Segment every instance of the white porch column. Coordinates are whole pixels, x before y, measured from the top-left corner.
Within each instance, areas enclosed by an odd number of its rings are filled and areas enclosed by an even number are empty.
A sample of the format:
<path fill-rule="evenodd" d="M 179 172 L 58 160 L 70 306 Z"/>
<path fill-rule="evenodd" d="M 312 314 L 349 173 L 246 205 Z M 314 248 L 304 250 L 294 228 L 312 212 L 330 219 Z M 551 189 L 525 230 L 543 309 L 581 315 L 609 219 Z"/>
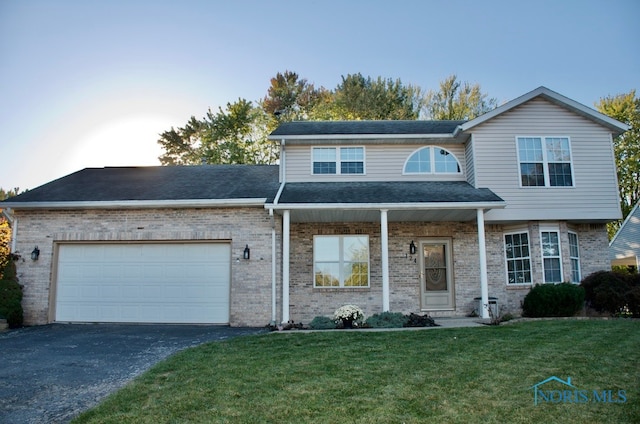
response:
<path fill-rule="evenodd" d="M 390 310 L 390 300 L 389 277 L 389 265 L 388 242 L 388 227 L 387 214 L 388 210 L 381 210 L 381 250 L 382 272 L 382 294 L 383 312 L 386 312 Z"/>
<path fill-rule="evenodd" d="M 283 244 L 282 253 L 283 257 L 282 282 L 282 322 L 286 323 L 290 320 L 289 309 L 289 281 L 290 259 L 290 211 L 286 209 L 283 213 Z"/>
<path fill-rule="evenodd" d="M 486 247 L 485 235 L 484 214 L 484 209 L 477 209 L 477 219 L 478 235 L 479 251 L 480 273 L 481 299 L 482 304 L 481 313 L 481 317 L 485 319 L 489 318 L 488 303 L 488 281 L 487 270 Z"/>

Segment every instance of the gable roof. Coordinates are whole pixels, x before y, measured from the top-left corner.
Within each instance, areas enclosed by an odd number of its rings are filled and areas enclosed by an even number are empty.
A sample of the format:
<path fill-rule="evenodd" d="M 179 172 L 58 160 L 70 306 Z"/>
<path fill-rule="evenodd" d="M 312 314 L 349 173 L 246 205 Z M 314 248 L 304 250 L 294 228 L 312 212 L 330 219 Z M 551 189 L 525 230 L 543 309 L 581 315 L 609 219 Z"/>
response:
<path fill-rule="evenodd" d="M 233 204 L 253 204 L 260 205 L 272 201 L 279 188 L 279 171 L 277 165 L 202 165 L 196 166 L 113 167 L 99 168 L 87 168 L 56 180 L 1 202 L 0 208 L 16 208 L 106 207 L 183 206 L 199 206 Z"/>
<path fill-rule="evenodd" d="M 617 232 L 609 244 L 609 256 L 612 265 L 631 265 L 636 266 L 640 265 L 640 202 L 638 202 L 630 212 Z"/>
<path fill-rule="evenodd" d="M 535 98 L 539 97 L 564 108 L 593 121 L 610 129 L 615 137 L 629 129 L 629 126 L 584 105 L 551 90 L 541 85 L 540 87 L 502 105 L 493 110 L 478 117 L 461 124 L 461 131 L 467 131 L 483 123 L 515 108 Z"/>
<path fill-rule="evenodd" d="M 267 137 L 272 140 L 293 139 L 323 139 L 335 137 L 342 139 L 355 138 L 362 139 L 371 138 L 407 138 L 453 137 L 458 127 L 466 121 L 462 120 L 442 121 L 412 120 L 384 120 L 366 121 L 296 121 L 283 123 Z"/>

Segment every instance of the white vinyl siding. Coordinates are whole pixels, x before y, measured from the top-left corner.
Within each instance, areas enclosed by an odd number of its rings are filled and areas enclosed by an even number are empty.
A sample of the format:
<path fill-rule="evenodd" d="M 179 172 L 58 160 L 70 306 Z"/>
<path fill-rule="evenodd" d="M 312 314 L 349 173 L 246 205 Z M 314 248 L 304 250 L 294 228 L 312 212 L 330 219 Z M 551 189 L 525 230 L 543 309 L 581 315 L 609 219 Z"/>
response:
<path fill-rule="evenodd" d="M 436 142 L 420 144 L 394 145 L 377 144 L 367 145 L 365 149 L 366 174 L 334 174 L 314 175 L 312 171 L 313 166 L 312 155 L 312 149 L 307 145 L 294 145 L 286 146 L 286 182 L 325 181 L 427 181 L 431 180 L 442 181 L 465 181 L 465 147 L 461 144 L 445 144 Z M 457 158 L 461 168 L 462 173 L 446 174 L 421 174 L 403 175 L 403 169 L 408 157 L 419 148 L 427 146 L 440 146 L 444 148 Z"/>
<path fill-rule="evenodd" d="M 618 200 L 617 181 L 610 130 L 543 99 L 534 99 L 473 129 L 474 166 L 475 186 L 489 188 L 507 202 L 507 208 L 488 211 L 485 216 L 486 221 L 515 220 L 607 220 L 618 219 L 620 215 Z M 518 153 L 515 138 L 527 134 L 570 136 L 574 187 L 520 187 Z"/>

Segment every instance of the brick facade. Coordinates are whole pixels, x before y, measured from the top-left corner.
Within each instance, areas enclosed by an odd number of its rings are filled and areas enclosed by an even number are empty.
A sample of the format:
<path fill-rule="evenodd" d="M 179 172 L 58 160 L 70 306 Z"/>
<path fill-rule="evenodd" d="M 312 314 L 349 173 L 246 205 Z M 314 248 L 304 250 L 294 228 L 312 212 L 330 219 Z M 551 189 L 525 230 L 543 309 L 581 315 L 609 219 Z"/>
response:
<path fill-rule="evenodd" d="M 17 264 L 19 282 L 24 286 L 23 306 L 25 313 L 25 325 L 50 323 L 54 318 L 50 312 L 50 305 L 56 302 L 53 298 L 55 279 L 56 247 L 61 243 L 85 242 L 208 241 L 222 241 L 231 243 L 231 279 L 230 324 L 234 326 L 264 326 L 271 321 L 272 228 L 270 216 L 264 208 L 243 208 L 239 209 L 151 209 L 127 210 L 21 211 L 17 215 L 18 221 L 16 250 L 22 257 Z M 30 251 L 37 245 L 41 251 L 39 261 L 29 259 Z M 246 244 L 251 247 L 251 259 L 247 261 L 241 259 Z M 282 228 L 277 218 L 275 227 Z"/>
<path fill-rule="evenodd" d="M 18 219 L 16 250 L 22 257 L 17 265 L 19 281 L 24 287 L 25 324 L 31 325 L 51 322 L 54 318 L 50 308 L 54 303 L 57 246 L 63 243 L 85 242 L 218 241 L 231 243 L 231 279 L 230 322 L 231 326 L 264 326 L 272 320 L 272 220 L 267 210 L 260 208 L 204 209 L 63 210 L 23 211 L 16 215 Z M 367 316 L 382 311 L 381 239 L 379 223 L 292 223 L 290 246 L 290 317 L 293 321 L 307 323 L 316 316 L 330 316 L 341 304 L 354 303 L 362 307 Z M 395 312 L 422 313 L 420 289 L 420 262 L 416 255 L 409 255 L 409 243 L 434 238 L 445 238 L 451 241 L 455 290 L 455 311 L 428 311 L 433 316 L 465 316 L 477 308 L 480 287 L 477 228 L 475 222 L 389 222 L 389 261 L 390 309 Z M 313 288 L 313 236 L 321 234 L 361 234 L 369 236 L 370 268 L 370 287 L 345 289 Z M 520 314 L 522 301 L 531 286 L 507 286 L 504 252 L 504 232 L 526 230 L 529 234 L 534 283 L 542 282 L 542 264 L 540 248 L 540 222 L 528 222 L 518 227 L 487 224 L 485 233 L 486 237 L 489 296 L 497 296 L 501 313 Z M 568 230 L 578 234 L 582 277 L 596 271 L 609 268 L 607 252 L 608 244 L 606 229 L 602 224 L 576 225 L 555 222 L 560 231 L 564 278 L 569 281 L 571 268 L 569 259 Z M 273 221 L 276 229 L 276 320 L 282 319 L 281 282 L 282 220 L 276 214 Z M 39 261 L 30 261 L 29 254 L 36 244 L 41 252 Z M 241 259 L 245 244 L 251 247 L 251 260 Z"/>

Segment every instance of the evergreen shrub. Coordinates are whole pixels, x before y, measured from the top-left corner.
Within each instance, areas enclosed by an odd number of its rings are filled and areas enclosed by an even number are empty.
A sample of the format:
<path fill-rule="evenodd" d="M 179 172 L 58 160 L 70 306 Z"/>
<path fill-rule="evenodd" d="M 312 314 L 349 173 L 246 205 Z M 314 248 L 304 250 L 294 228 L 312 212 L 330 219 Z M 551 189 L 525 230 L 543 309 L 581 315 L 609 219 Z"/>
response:
<path fill-rule="evenodd" d="M 523 315 L 529 317 L 568 317 L 573 316 L 581 310 L 584 306 L 585 292 L 584 288 L 578 285 L 570 283 L 562 283 L 560 284 L 541 284 L 535 285 L 525 297 L 523 304 Z"/>

